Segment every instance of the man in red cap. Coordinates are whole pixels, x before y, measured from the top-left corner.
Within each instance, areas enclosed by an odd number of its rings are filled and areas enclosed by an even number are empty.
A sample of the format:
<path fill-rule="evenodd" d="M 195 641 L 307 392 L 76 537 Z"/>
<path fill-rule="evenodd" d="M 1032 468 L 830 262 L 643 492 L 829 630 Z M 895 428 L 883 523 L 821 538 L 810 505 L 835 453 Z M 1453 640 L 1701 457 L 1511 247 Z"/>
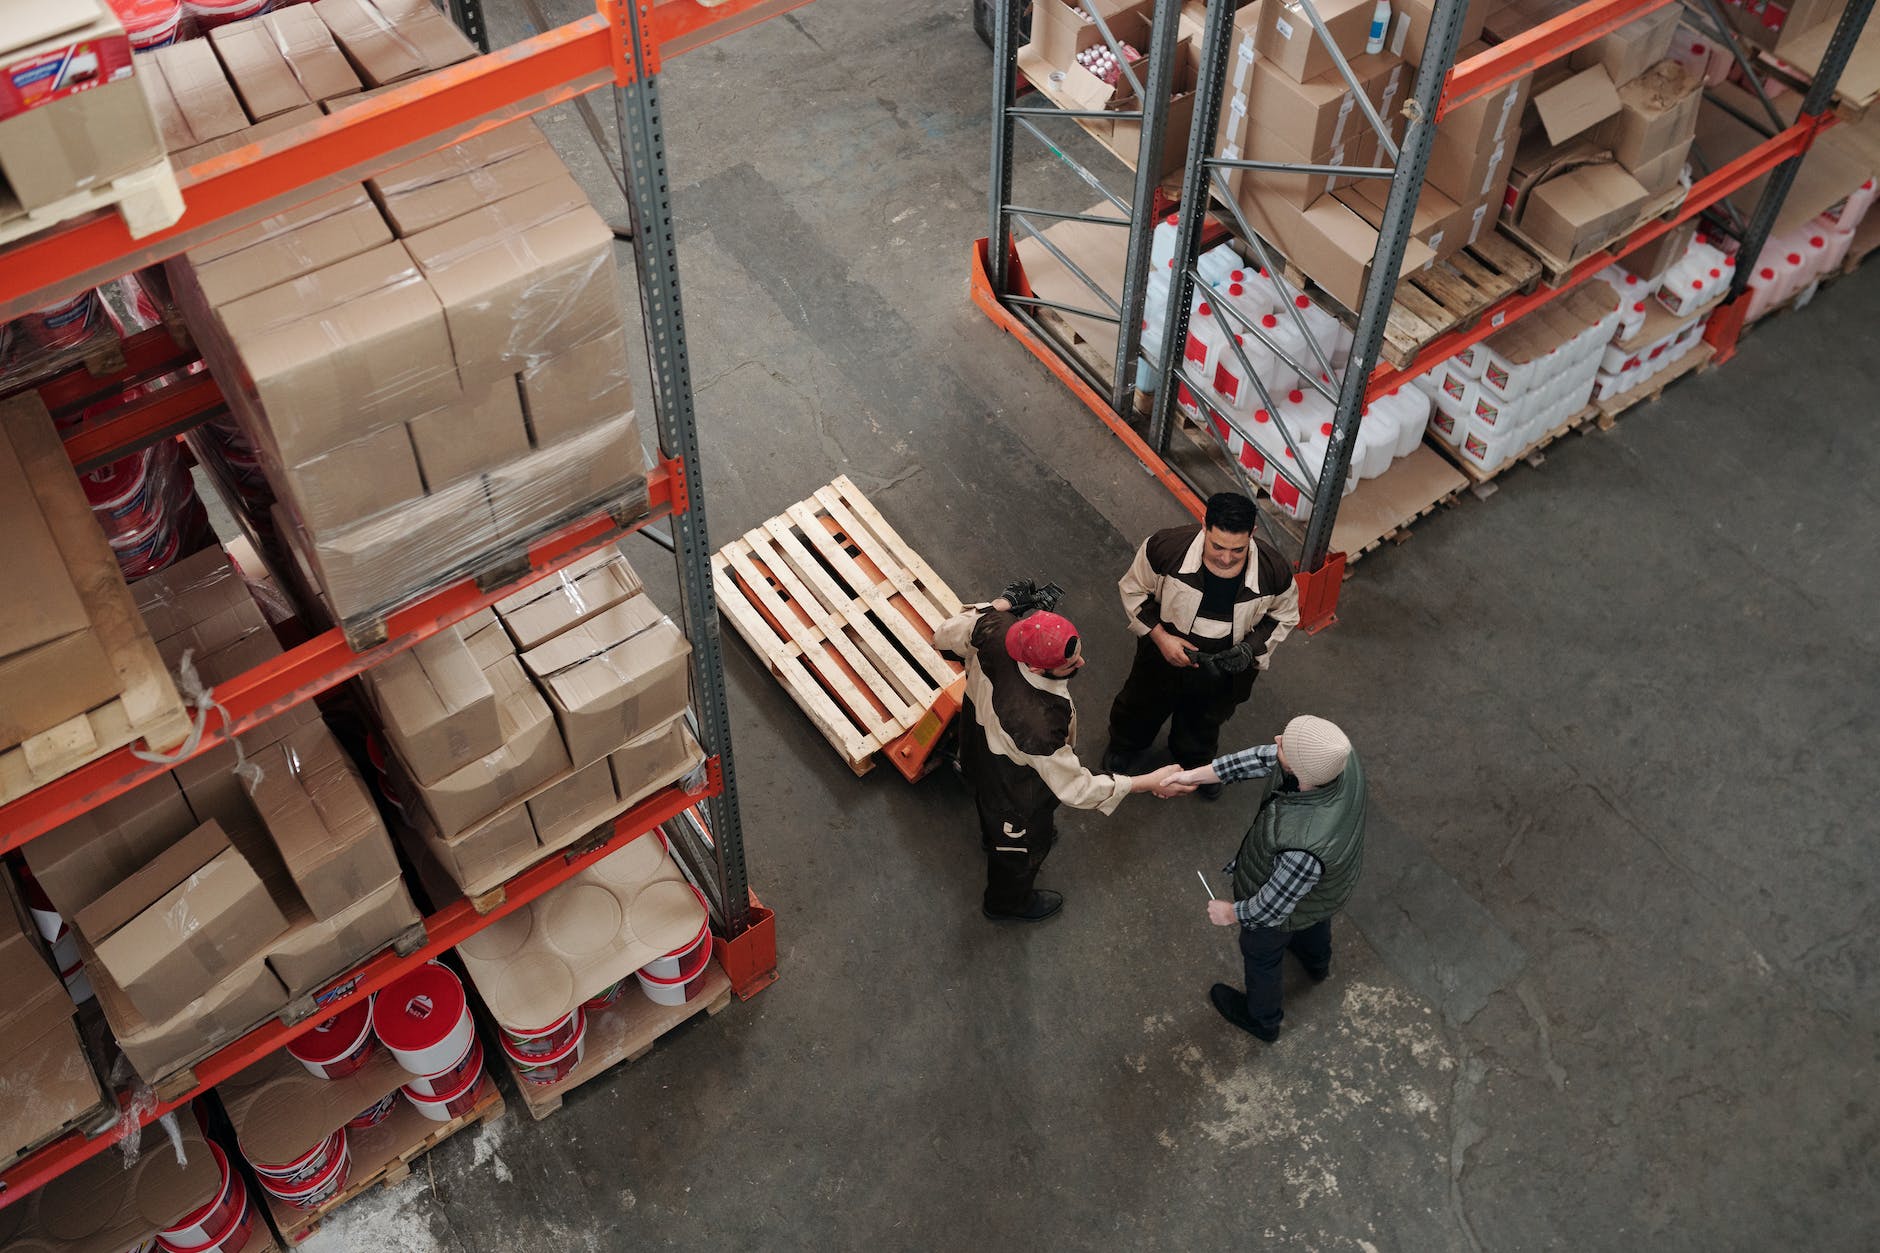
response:
<path fill-rule="evenodd" d="M 1076 629 L 1066 618 L 1043 608 L 1019 615 L 1005 596 L 988 605 L 971 607 L 940 625 L 934 635 L 934 646 L 962 657 L 966 665 L 966 697 L 960 720 L 962 769 L 975 794 L 988 868 L 982 913 L 996 921 L 1038 922 L 1061 909 L 1062 894 L 1034 887 L 1038 872 L 1056 839 L 1054 816 L 1059 803 L 1110 814 L 1130 793 L 1148 791 L 1179 770 L 1175 765 L 1145 776 L 1091 774 L 1075 753 L 1076 715 L 1067 683 L 1085 663 Z"/>

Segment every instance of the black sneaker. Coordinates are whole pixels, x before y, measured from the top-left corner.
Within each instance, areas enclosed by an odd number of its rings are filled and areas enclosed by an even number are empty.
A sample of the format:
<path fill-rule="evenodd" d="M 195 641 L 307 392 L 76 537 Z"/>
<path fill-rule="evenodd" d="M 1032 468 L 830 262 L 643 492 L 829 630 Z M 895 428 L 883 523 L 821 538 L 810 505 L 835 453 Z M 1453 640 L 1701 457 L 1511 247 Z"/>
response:
<path fill-rule="evenodd" d="M 1196 796 L 1202 801 L 1211 803 L 1217 801 L 1224 791 L 1224 784 L 1217 783 L 1200 785 L 1196 790 Z"/>
<path fill-rule="evenodd" d="M 1279 1033 L 1278 1027 L 1267 1028 L 1256 1024 L 1247 1011 L 1245 994 L 1227 984 L 1217 983 L 1210 988 L 1210 1000 L 1221 1016 L 1231 1023 L 1265 1042 L 1272 1043 L 1277 1041 Z"/>
<path fill-rule="evenodd" d="M 1033 890 L 1024 907 L 1015 912 L 995 912 L 982 906 L 982 913 L 987 919 L 1000 922 L 1017 922 L 1028 923 L 1041 921 L 1052 916 L 1061 910 L 1063 903 L 1062 894 L 1051 890 Z"/>
<path fill-rule="evenodd" d="M 1316 967 L 1302 964 L 1309 979 L 1314 983 L 1322 983 L 1328 979 L 1331 973 L 1329 964 L 1322 967 Z"/>

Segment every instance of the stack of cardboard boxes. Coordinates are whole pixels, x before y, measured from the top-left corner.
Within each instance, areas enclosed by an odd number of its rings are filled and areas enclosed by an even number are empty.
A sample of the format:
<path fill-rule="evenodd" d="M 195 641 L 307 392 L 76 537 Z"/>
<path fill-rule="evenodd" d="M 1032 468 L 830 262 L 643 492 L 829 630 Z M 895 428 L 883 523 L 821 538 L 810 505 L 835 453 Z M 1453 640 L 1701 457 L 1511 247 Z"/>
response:
<path fill-rule="evenodd" d="M 1503 203 L 1502 216 L 1545 261 L 1561 266 L 1572 264 L 1633 227 L 1643 213 L 1661 211 L 1682 180 L 1701 101 L 1702 80 L 1666 57 L 1677 25 L 1677 8 L 1655 10 L 1539 71 Z M 1518 0 L 1490 16 L 1489 34 L 1507 38 L 1572 8 L 1570 0 Z"/>
<path fill-rule="evenodd" d="M 364 185 L 339 190 L 198 247 L 167 267 L 179 302 L 277 497 L 276 528 L 306 559 L 334 617 L 347 622 L 372 618 L 514 548 L 518 540 L 601 505 L 644 498 L 645 460 L 633 411 L 612 236 L 532 122 L 525 120 L 401 167 Z M 371 89 L 468 54 L 471 48 L 429 4 L 322 0 L 314 6 L 216 30 L 209 64 L 188 44 L 159 54 L 179 117 L 212 116 L 189 135 L 222 129 L 230 102 L 239 96 L 252 123 L 207 144 L 244 144 L 317 111 L 351 105 L 361 84 Z M 279 38 L 265 26 L 299 11 L 318 15 L 328 39 L 297 17 Z M 220 100 L 211 110 L 184 106 L 184 98 Z"/>
<path fill-rule="evenodd" d="M 27 912 L 9 883 L 0 883 L 0 1090 L 8 1095 L 0 1104 L 0 1166 L 102 1106 L 103 1094 L 76 1028 L 73 1002 L 45 956 Z"/>
<path fill-rule="evenodd" d="M 548 852 L 566 845 L 695 768 L 702 758 L 685 722 L 689 696 L 689 644 L 643 592 L 637 576 L 619 555 L 605 550 L 541 581 L 362 676 L 362 684 L 392 744 L 392 776 L 412 833 L 414 859 L 436 862 L 465 893 L 487 891 Z"/>
<path fill-rule="evenodd" d="M 92 984 L 121 1049 L 140 1074 L 153 1080 L 269 1016 L 376 950 L 419 921 L 387 833 L 364 782 L 313 707 L 306 704 L 241 739 L 247 765 L 237 773 L 235 745 L 223 745 L 27 844 L 26 861 L 55 909 L 75 924 Z M 210 550 L 136 585 L 139 603 L 164 655 L 180 660 L 185 651 L 208 683 L 239 674 L 280 651 L 258 610 L 218 550 Z"/>

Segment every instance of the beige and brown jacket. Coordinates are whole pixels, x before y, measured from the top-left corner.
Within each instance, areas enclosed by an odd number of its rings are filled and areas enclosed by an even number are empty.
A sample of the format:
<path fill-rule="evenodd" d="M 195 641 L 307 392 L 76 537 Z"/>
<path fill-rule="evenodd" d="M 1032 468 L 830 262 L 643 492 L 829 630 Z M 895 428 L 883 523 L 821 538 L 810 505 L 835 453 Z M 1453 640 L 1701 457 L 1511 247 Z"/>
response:
<path fill-rule="evenodd" d="M 1145 540 L 1118 586 L 1131 633 L 1146 637 L 1158 623 L 1185 637 L 1190 637 L 1203 599 L 1203 528 L 1197 523 L 1158 531 Z M 1263 646 L 1257 662 L 1261 670 L 1268 668 L 1272 652 L 1299 622 L 1298 595 L 1290 563 L 1267 541 L 1254 537 L 1243 583 L 1235 601 L 1230 644 L 1250 637 Z"/>

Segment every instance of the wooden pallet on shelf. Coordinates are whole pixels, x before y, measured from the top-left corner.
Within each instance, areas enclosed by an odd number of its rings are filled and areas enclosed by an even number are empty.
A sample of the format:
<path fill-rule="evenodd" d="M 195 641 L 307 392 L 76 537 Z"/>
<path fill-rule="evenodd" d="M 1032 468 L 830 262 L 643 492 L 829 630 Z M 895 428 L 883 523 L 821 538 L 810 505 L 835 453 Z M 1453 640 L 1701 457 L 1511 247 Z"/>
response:
<path fill-rule="evenodd" d="M 709 962 L 701 990 L 681 1006 L 657 1005 L 643 994 L 631 974 L 617 1004 L 599 1011 L 587 1011 L 582 1060 L 571 1074 L 553 1085 L 540 1085 L 524 1079 L 508 1053 L 498 1049 L 508 1066 L 524 1106 L 532 1119 L 539 1121 L 556 1112 L 570 1093 L 623 1063 L 635 1062 L 647 1054 L 664 1034 L 701 1013 L 714 1016 L 730 1005 L 732 985 L 715 957 Z"/>
<path fill-rule="evenodd" d="M 1472 326 L 1486 310 L 1507 296 L 1530 289 L 1542 273 L 1540 261 L 1493 226 L 1474 243 L 1445 260 L 1433 263 L 1429 268 L 1405 273 L 1397 286 L 1379 354 L 1386 363 L 1400 368 L 1409 364 L 1430 343 L 1448 333 Z"/>
<path fill-rule="evenodd" d="M 723 547 L 712 559 L 720 610 L 855 773 L 864 774 L 873 767 L 876 753 L 884 753 L 911 779 L 933 759 L 925 754 L 963 699 L 963 669 L 932 647 L 932 631 L 962 609 L 960 600 L 845 475 Z M 909 748 L 920 748 L 920 763 L 910 763 Z"/>
<path fill-rule="evenodd" d="M 480 1081 L 475 1104 L 466 1115 L 442 1124 L 423 1116 L 401 1094 L 387 1119 L 376 1127 L 346 1130 L 347 1141 L 352 1160 L 347 1183 L 332 1199 L 311 1210 L 299 1210 L 268 1194 L 265 1199 L 275 1227 L 288 1245 L 298 1245 L 317 1232 L 327 1215 L 375 1186 L 395 1187 L 409 1177 L 413 1161 L 457 1132 L 500 1118 L 506 1108 L 500 1092 L 487 1071 Z"/>
<path fill-rule="evenodd" d="M 0 245 L 31 235 L 67 220 L 103 210 L 116 210 L 133 240 L 172 226 L 183 215 L 183 198 L 167 155 L 152 164 L 35 209 L 25 210 L 14 204 L 0 208 Z"/>
<path fill-rule="evenodd" d="M 103 755 L 139 741 L 161 752 L 176 748 L 188 737 L 192 719 L 140 616 L 110 548 L 77 485 L 57 432 L 35 392 L 0 401 L 0 418 L 41 507 L 96 636 L 118 677 L 118 695 L 97 706 L 0 753 L 0 803 L 11 801 Z"/>
<path fill-rule="evenodd" d="M 1713 346 L 1700 340 L 1675 362 L 1637 388 L 1596 402 L 1598 428 L 1602 430 L 1609 430 L 1623 413 L 1639 404 L 1657 399 L 1668 385 L 1688 375 L 1707 368 L 1714 354 Z"/>

